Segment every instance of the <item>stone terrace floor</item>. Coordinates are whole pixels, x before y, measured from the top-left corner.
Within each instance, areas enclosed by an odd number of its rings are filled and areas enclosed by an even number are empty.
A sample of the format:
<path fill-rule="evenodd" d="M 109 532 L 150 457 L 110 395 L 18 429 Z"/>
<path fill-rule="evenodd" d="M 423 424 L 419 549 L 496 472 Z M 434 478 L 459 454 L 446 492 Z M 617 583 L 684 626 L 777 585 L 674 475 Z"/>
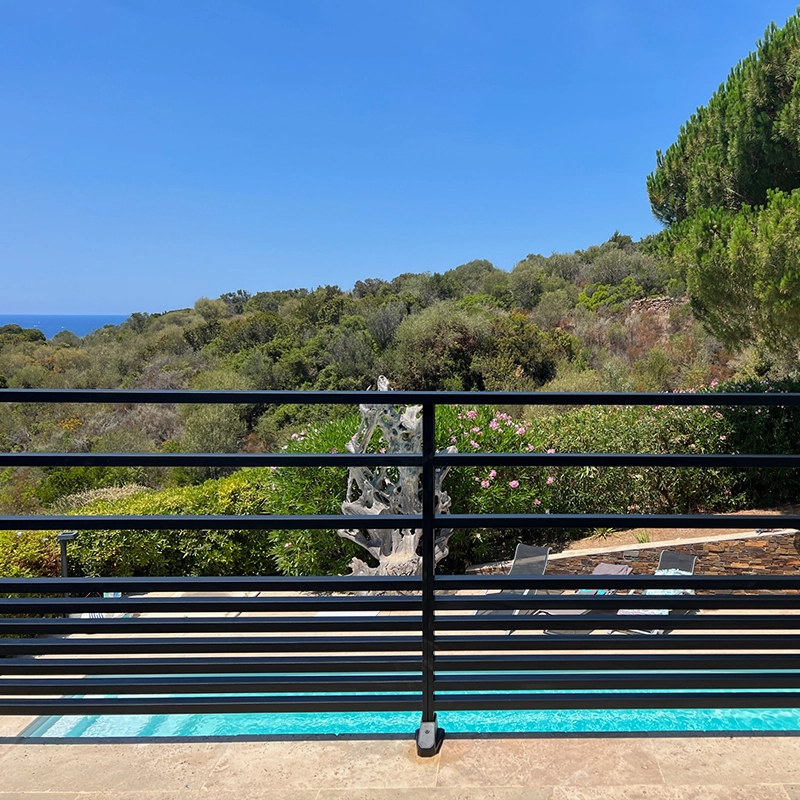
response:
<path fill-rule="evenodd" d="M 418 759 L 413 740 L 371 739 L 260 741 L 189 741 L 158 743 L 25 744 L 16 737 L 33 718 L 0 717 L 0 799 L 45 800 L 306 800 L 622 800 L 800 800 L 800 736 L 784 735 L 644 736 L 501 738 L 449 738 L 435 758 Z"/>

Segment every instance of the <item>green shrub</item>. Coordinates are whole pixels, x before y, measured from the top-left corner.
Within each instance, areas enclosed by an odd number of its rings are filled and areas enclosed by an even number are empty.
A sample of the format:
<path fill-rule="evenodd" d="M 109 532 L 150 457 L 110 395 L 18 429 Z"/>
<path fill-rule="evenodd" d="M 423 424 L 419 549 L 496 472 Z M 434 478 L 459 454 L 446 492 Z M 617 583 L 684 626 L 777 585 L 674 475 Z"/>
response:
<path fill-rule="evenodd" d="M 50 532 L 30 532 L 0 531 L 0 577 L 34 577 L 38 576 L 57 577 L 60 573 L 59 546 L 55 538 L 55 534 Z"/>

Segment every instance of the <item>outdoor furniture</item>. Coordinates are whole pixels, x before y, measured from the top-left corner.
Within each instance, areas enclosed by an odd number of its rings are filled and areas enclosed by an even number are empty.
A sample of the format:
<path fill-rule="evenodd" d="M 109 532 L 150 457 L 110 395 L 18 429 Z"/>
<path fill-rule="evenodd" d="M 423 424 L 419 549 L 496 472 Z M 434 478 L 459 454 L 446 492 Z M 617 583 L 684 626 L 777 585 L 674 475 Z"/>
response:
<path fill-rule="evenodd" d="M 604 562 L 597 565 L 591 575 L 628 575 L 633 571 L 629 565 L 613 564 Z M 591 609 L 566 609 L 552 608 L 554 609 L 541 610 L 537 613 L 555 617 L 564 616 L 580 616 L 592 613 Z M 544 629 L 544 633 L 549 635 L 570 634 L 588 634 L 593 629 Z M 590 596 L 612 594 L 616 593 L 616 589 L 580 589 L 577 593 Z"/>
<path fill-rule="evenodd" d="M 545 574 L 550 548 L 529 545 L 518 543 L 508 575 L 516 575 L 538 576 Z M 509 595 L 528 595 L 536 593 L 537 589 L 514 589 L 512 590 L 503 590 L 496 594 Z M 502 609 L 480 609 L 476 611 L 476 615 L 508 615 L 508 610 Z M 531 610 L 522 610 L 518 608 L 512 611 L 513 616 L 522 613 L 536 613 Z"/>
<path fill-rule="evenodd" d="M 658 566 L 655 572 L 655 576 L 691 576 L 694 572 L 696 556 L 665 550 L 660 555 Z M 692 589 L 657 589 L 644 589 L 643 596 L 672 596 L 686 594 L 695 594 Z M 661 616 L 671 614 L 671 609 L 620 609 L 617 615 L 650 615 Z M 654 635 L 667 633 L 665 628 L 648 630 L 642 629 L 623 630 L 624 633 L 638 633 Z"/>

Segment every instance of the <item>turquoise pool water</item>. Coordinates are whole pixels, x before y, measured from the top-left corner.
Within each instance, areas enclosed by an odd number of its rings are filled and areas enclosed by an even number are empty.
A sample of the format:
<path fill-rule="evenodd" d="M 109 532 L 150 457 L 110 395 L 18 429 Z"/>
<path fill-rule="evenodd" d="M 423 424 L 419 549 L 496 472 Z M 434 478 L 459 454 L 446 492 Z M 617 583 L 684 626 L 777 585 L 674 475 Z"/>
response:
<path fill-rule="evenodd" d="M 290 735 L 409 734 L 419 726 L 420 716 L 417 712 L 372 713 L 357 712 L 349 714 L 342 713 L 157 715 L 134 715 L 68 716 L 43 718 L 26 730 L 26 736 L 62 738 L 231 736 Z M 492 712 L 439 712 L 439 724 L 451 733 L 543 733 L 681 731 L 741 731 L 800 730 L 800 709 L 680 709 L 676 710 L 580 710 Z"/>

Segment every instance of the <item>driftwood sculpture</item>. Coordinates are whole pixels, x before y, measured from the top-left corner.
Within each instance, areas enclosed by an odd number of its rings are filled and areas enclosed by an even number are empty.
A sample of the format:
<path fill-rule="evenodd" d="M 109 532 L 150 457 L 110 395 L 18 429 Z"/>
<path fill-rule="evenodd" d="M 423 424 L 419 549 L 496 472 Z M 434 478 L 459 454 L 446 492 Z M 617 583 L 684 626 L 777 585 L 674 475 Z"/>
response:
<path fill-rule="evenodd" d="M 346 498 L 341 507 L 344 515 L 418 514 L 422 511 L 421 469 L 416 467 L 399 467 L 392 470 L 380 466 L 375 473 L 369 467 L 350 467 Z M 422 564 L 418 549 L 422 533 L 421 529 L 341 529 L 338 534 L 366 549 L 378 562 L 376 568 L 357 558 L 351 559 L 350 566 L 354 575 L 389 575 L 400 576 L 421 574 Z M 361 423 L 358 431 L 346 446 L 351 453 L 366 453 L 377 429 L 381 435 L 383 452 L 408 454 L 422 452 L 422 427 L 421 406 L 409 406 L 401 413 L 391 405 L 360 405 Z M 447 513 L 452 500 L 441 487 L 448 469 L 437 470 L 435 481 L 435 505 L 438 514 Z M 436 564 L 449 553 L 448 542 L 453 529 L 437 530 L 435 541 L 435 558 Z M 382 375 L 378 380 L 378 391 L 389 391 L 389 381 Z M 449 447 L 448 452 L 456 452 L 456 447 Z"/>

